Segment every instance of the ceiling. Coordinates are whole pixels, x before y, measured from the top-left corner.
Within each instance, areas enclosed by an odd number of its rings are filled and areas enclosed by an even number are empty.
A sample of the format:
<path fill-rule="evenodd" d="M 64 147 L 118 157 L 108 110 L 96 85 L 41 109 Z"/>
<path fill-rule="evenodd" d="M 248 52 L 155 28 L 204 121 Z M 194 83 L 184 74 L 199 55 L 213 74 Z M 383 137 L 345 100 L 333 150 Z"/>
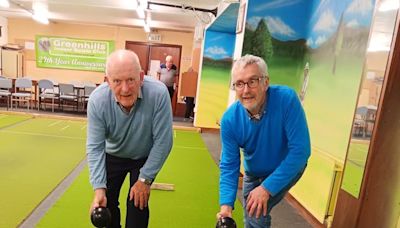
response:
<path fill-rule="evenodd" d="M 142 27 L 144 22 L 138 16 L 135 9 L 132 9 L 135 0 L 40 0 L 46 2 L 48 6 L 48 15 L 50 23 L 55 22 L 89 23 L 109 25 L 127 26 L 134 27 Z M 185 31 L 193 31 L 198 23 L 208 24 L 214 17 L 212 13 L 190 9 L 193 7 L 212 11 L 224 0 L 191 0 L 187 1 L 177 0 L 155 0 L 153 1 L 148 1 L 149 10 L 151 13 L 151 20 L 150 27 L 153 29 L 163 29 Z M 10 8 L 6 8 L 0 7 L 0 16 L 11 18 L 30 18 L 32 15 L 32 2 L 39 0 L 8 0 L 10 3 Z M 160 6 L 160 4 L 166 4 L 170 6 Z"/>

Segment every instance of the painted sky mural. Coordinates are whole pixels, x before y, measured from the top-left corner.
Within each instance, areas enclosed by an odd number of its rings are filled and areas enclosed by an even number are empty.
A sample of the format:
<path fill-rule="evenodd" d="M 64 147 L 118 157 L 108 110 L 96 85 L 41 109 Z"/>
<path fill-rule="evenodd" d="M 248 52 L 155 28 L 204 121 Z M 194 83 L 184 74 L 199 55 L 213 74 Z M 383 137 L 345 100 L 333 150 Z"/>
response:
<path fill-rule="evenodd" d="M 268 1 L 268 2 L 261 0 L 250 0 L 247 15 L 247 19 L 246 23 L 255 29 L 260 20 L 264 19 L 272 36 L 277 39 L 284 41 L 290 40 L 307 39 L 307 25 L 310 13 L 308 9 L 310 7 L 304 3 L 304 0 L 288 0 Z M 302 10 L 298 10 L 300 6 Z"/>
<path fill-rule="evenodd" d="M 343 19 L 346 26 L 354 28 L 361 27 L 369 27 L 371 22 L 371 17 L 374 6 L 374 0 L 356 0 L 352 1 L 318 0 L 311 1 L 297 0 L 279 0 L 266 2 L 262 0 L 251 0 L 249 4 L 247 23 L 255 29 L 260 20 L 264 19 L 272 36 L 277 39 L 284 41 L 291 40 L 306 39 L 308 47 L 317 48 L 336 32 L 343 12 Z"/>
<path fill-rule="evenodd" d="M 346 1 L 324 0 L 319 1 L 314 1 L 312 18 L 311 16 L 309 27 L 310 29 L 307 41 L 307 45 L 312 48 L 317 48 L 329 39 L 329 37 L 333 36 L 336 32 L 343 14 L 343 22 L 346 27 L 355 28 L 369 28 L 371 21 L 372 12 L 374 8 L 374 0 L 362 0 Z"/>
<path fill-rule="evenodd" d="M 204 53 L 204 57 L 208 57 L 208 58 L 216 60 L 228 58 L 232 58 L 234 49 L 234 45 L 235 39 L 232 39 L 232 35 L 230 34 L 215 32 L 210 31 L 207 35 L 210 37 L 205 44 Z"/>

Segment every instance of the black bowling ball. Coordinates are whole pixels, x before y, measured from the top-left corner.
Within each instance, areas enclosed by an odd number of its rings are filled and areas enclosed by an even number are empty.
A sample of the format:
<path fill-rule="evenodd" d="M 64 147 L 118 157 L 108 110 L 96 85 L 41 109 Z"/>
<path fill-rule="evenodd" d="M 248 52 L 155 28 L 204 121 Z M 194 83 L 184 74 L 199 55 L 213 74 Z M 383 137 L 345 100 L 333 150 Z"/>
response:
<path fill-rule="evenodd" d="M 110 224 L 111 220 L 111 214 L 108 208 L 100 206 L 95 208 L 94 209 L 91 214 L 91 220 L 92 224 L 96 227 L 101 228 L 105 227 Z"/>
<path fill-rule="evenodd" d="M 222 217 L 217 221 L 216 228 L 235 228 L 237 227 L 235 222 L 233 218 L 227 217 Z"/>

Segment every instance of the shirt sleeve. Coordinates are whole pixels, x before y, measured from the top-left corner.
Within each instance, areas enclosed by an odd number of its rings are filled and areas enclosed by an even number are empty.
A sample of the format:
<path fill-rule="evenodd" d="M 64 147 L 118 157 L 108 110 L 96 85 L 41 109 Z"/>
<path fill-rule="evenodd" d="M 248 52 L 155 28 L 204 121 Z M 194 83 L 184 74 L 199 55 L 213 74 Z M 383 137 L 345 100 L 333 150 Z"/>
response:
<path fill-rule="evenodd" d="M 172 147 L 173 138 L 172 133 L 173 133 L 172 126 L 172 110 L 169 95 L 166 87 L 162 87 L 163 93 L 156 105 L 157 106 L 153 115 L 152 130 L 153 128 L 153 145 L 151 149 L 147 160 L 143 167 L 140 170 L 139 177 L 154 180 L 156 176 L 162 167 L 170 152 Z"/>
<path fill-rule="evenodd" d="M 221 135 L 222 147 L 220 163 L 220 189 L 219 193 L 220 201 L 220 205 L 228 205 L 233 208 L 236 197 L 238 185 L 238 180 L 240 173 L 240 151 L 238 143 L 234 136 L 234 132 L 231 128 L 231 123 L 224 117 L 221 122 Z"/>
<path fill-rule="evenodd" d="M 283 111 L 284 119 L 284 129 L 288 142 L 288 153 L 286 157 L 268 178 L 266 178 L 262 184 L 271 194 L 273 196 L 280 192 L 284 187 L 288 185 L 293 178 L 304 168 L 310 155 L 310 139 L 305 114 L 301 104 L 295 92 L 291 90 L 288 100 L 288 105 L 286 105 Z"/>
<path fill-rule="evenodd" d="M 94 189 L 101 188 L 106 188 L 106 180 L 105 157 L 105 142 L 106 128 L 105 123 L 101 116 L 100 112 L 97 110 L 93 100 L 89 99 L 88 105 L 87 116 L 88 121 L 87 126 L 87 140 L 86 147 L 87 159 L 89 170 L 90 178 L 90 182 Z"/>

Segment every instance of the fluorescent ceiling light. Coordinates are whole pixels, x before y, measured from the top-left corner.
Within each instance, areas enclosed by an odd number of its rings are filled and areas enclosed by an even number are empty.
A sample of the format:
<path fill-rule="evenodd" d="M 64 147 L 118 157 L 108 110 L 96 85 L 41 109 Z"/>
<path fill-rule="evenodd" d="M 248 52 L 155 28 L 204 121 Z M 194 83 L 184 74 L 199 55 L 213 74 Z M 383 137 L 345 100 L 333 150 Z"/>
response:
<path fill-rule="evenodd" d="M 131 10 L 136 10 L 138 6 L 138 4 L 137 0 L 123 0 L 122 3 L 124 7 L 125 8 Z"/>
<path fill-rule="evenodd" d="M 146 13 L 145 23 L 149 25 L 151 24 L 151 12 L 148 10 Z"/>
<path fill-rule="evenodd" d="M 49 20 L 48 20 L 47 16 L 41 15 L 42 14 L 33 13 L 32 16 L 33 19 L 38 22 L 44 24 L 49 24 Z"/>
<path fill-rule="evenodd" d="M 148 1 L 146 0 L 139 0 L 139 7 L 142 7 L 143 9 L 147 9 L 148 3 Z"/>
<path fill-rule="evenodd" d="M 367 51 L 370 52 L 376 52 L 383 51 L 387 52 L 391 50 L 390 49 L 392 38 L 391 33 L 390 35 L 386 33 L 380 32 L 373 32 L 370 39 L 369 44 Z"/>
<path fill-rule="evenodd" d="M 0 7 L 9 8 L 10 5 L 8 0 L 0 0 Z"/>
<path fill-rule="evenodd" d="M 150 26 L 149 25 L 145 23 L 144 28 L 145 32 L 148 33 L 150 32 Z"/>
<path fill-rule="evenodd" d="M 48 6 L 46 2 L 42 1 L 34 1 L 32 4 L 32 8 L 33 12 L 32 14 L 32 18 L 36 21 L 43 24 L 49 24 L 48 15 Z"/>
<path fill-rule="evenodd" d="M 383 1 L 379 8 L 379 11 L 383 11 L 382 12 L 386 11 L 397 10 L 399 7 L 399 0 L 385 0 L 387 1 Z"/>
<path fill-rule="evenodd" d="M 145 17 L 145 13 L 143 9 L 142 7 L 141 9 L 140 5 L 136 10 L 137 14 L 139 18 L 144 19 Z"/>

